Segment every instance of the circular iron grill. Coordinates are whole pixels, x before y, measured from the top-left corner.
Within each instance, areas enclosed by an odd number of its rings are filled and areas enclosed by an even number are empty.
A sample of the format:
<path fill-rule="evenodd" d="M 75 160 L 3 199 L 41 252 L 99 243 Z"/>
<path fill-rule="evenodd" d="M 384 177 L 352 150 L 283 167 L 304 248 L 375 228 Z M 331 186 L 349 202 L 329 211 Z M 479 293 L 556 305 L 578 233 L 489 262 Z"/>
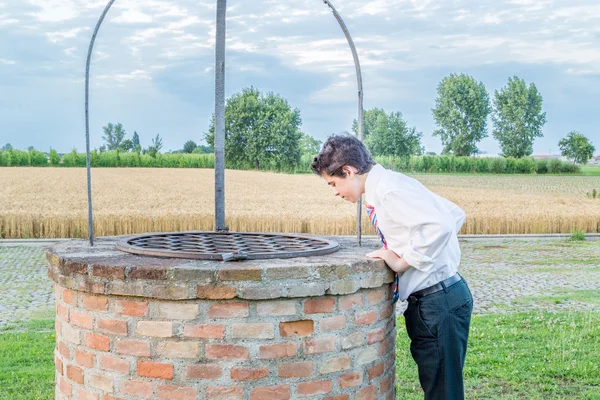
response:
<path fill-rule="evenodd" d="M 176 232 L 170 233 L 147 234 L 121 240 L 117 245 L 117 249 L 126 252 L 141 255 L 162 257 L 232 261 L 259 259 L 288 258 L 331 254 L 339 249 L 339 243 L 321 238 L 304 237 L 298 235 L 258 233 L 202 232 Z"/>

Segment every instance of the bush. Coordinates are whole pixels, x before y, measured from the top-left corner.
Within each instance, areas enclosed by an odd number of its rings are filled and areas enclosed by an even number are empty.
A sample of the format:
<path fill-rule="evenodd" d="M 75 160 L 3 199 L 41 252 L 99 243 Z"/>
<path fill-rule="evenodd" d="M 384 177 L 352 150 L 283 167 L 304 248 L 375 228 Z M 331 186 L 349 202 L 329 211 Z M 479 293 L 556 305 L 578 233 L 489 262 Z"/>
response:
<path fill-rule="evenodd" d="M 32 150 L 30 151 L 29 152 L 29 165 L 32 166 L 43 167 L 48 166 L 48 160 L 47 155 L 37 150 Z"/>
<path fill-rule="evenodd" d="M 584 241 L 585 239 L 585 233 L 584 231 L 576 230 L 574 231 L 572 231 L 569 239 L 572 241 Z"/>
<path fill-rule="evenodd" d="M 57 151 L 51 148 L 50 150 L 49 157 L 49 161 L 51 166 L 58 166 L 60 162 L 60 157 Z"/>
<path fill-rule="evenodd" d="M 489 172 L 501 174 L 506 173 L 507 167 L 507 160 L 504 158 L 494 158 L 491 165 L 491 171 Z"/>
<path fill-rule="evenodd" d="M 536 171 L 536 167 L 534 159 L 529 157 L 525 157 L 517 160 L 517 164 L 516 168 L 518 173 L 526 174 L 530 174 L 535 172 Z"/>
<path fill-rule="evenodd" d="M 536 160 L 535 163 L 536 173 L 540 174 L 544 174 L 548 172 L 548 164 L 546 159 L 538 159 L 540 160 Z"/>
<path fill-rule="evenodd" d="M 560 171 L 562 163 L 559 159 L 554 159 L 554 158 L 549 160 L 547 167 L 548 171 L 548 173 L 552 174 L 556 174 L 561 172 Z"/>

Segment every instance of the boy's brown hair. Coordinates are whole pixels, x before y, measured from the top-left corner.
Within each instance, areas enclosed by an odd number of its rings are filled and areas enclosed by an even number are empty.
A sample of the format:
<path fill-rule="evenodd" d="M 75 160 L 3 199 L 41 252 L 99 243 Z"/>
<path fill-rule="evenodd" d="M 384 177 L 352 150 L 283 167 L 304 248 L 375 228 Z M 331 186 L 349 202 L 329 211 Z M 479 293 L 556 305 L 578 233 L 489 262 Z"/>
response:
<path fill-rule="evenodd" d="M 363 143 L 357 138 L 349 134 L 337 134 L 329 137 L 324 144 L 320 153 L 315 157 L 311 166 L 312 170 L 318 175 L 325 173 L 330 176 L 346 177 L 346 173 L 342 170 L 344 166 L 350 166 L 354 167 L 358 170 L 358 174 L 363 174 L 369 172 L 375 163 L 371 155 Z"/>

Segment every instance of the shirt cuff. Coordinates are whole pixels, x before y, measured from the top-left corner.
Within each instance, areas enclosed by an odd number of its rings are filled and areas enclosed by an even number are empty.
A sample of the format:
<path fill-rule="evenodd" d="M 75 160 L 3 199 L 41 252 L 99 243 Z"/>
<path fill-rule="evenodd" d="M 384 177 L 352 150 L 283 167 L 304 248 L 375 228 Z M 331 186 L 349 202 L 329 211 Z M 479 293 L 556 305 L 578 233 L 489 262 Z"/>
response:
<path fill-rule="evenodd" d="M 414 250 L 410 249 L 411 250 L 406 251 L 402 256 L 405 260 L 410 266 L 423 272 L 429 272 L 432 268 L 434 264 L 434 260 L 433 259 Z"/>

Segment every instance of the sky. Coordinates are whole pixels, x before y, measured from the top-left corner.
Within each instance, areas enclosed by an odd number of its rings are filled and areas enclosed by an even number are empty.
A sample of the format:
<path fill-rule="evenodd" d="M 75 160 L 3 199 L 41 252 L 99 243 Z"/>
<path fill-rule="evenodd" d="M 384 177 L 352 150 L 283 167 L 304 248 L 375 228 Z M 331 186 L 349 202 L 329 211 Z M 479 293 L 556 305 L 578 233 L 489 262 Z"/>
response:
<path fill-rule="evenodd" d="M 365 110 L 375 107 L 401 112 L 409 125 L 422 132 L 425 150 L 439 153 L 442 148 L 440 138 L 431 136 L 436 127 L 432 114 L 438 83 L 450 73 L 466 73 L 484 84 L 491 97 L 515 75 L 536 86 L 544 98 L 543 109 L 548 114 L 543 136 L 534 142 L 534 154 L 559 153 L 558 141 L 573 129 L 582 132 L 600 149 L 600 139 L 595 118 L 600 110 L 600 3 L 596 0 L 371 0 L 331 0 L 348 26 L 356 45 L 362 68 Z M 98 34 L 92 59 L 90 97 L 91 147 L 102 145 L 102 127 L 109 123 L 122 123 L 130 138 L 136 130 L 145 148 L 158 133 L 163 139 L 163 150 L 180 150 L 187 139 L 202 143 L 214 110 L 214 52 L 216 0 L 116 0 Z M 252 85 L 262 92 L 273 92 L 285 97 L 293 108 L 300 108 L 303 124 L 301 130 L 322 141 L 330 134 L 349 130 L 357 114 L 357 84 L 352 56 L 343 33 L 328 7 L 320 0 L 229 0 L 227 14 L 226 97 Z M 25 149 L 30 146 L 46 151 L 51 147 L 61 152 L 85 149 L 84 91 L 85 61 L 93 29 L 108 0 L 0 0 L 0 146 L 10 142 L 14 148 Z M 480 151 L 493 154 L 501 151 L 488 122 L 489 137 L 479 143 Z"/>

